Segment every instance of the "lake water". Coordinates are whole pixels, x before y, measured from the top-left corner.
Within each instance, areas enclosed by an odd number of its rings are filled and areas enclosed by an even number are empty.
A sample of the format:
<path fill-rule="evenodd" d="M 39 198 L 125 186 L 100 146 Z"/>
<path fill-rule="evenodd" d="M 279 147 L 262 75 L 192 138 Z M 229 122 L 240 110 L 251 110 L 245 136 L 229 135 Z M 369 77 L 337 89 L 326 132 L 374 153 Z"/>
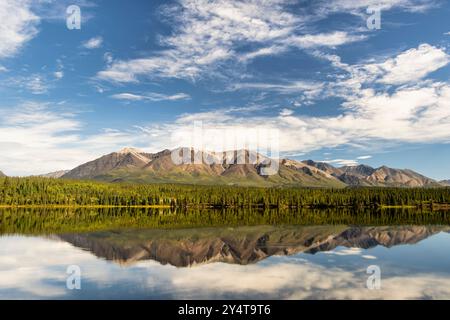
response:
<path fill-rule="evenodd" d="M 382 226 L 321 225 L 317 226 L 260 226 L 201 228 L 169 230 L 153 229 L 119 229 L 108 231 L 39 235 L 3 234 L 0 238 L 0 299 L 247 299 L 450 299 L 450 226 L 426 226 L 416 225 Z M 80 289 L 72 289 L 77 282 L 76 274 L 67 274 L 68 269 L 80 271 Z M 380 271 L 379 283 L 374 278 L 377 274 L 368 273 L 368 269 Z"/>

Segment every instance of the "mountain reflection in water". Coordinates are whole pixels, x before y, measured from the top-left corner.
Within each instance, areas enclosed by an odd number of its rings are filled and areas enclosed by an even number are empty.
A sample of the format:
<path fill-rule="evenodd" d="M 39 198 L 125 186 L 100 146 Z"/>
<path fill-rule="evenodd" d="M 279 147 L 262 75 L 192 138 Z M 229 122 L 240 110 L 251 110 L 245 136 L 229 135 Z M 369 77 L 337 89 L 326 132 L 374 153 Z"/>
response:
<path fill-rule="evenodd" d="M 318 225 L 314 226 L 260 226 L 178 229 L 117 229 L 113 231 L 36 235 L 3 234 L 0 238 L 0 298 L 5 299 L 450 299 L 450 226 L 433 225 L 373 226 Z M 378 265 L 381 270 L 381 290 L 369 290 L 366 285 L 369 265 Z M 81 271 L 81 290 L 68 290 L 66 286 L 68 266 L 78 266 Z"/>
<path fill-rule="evenodd" d="M 450 226 L 394 226 L 374 227 L 342 226 L 264 226 L 229 228 L 216 228 L 169 230 L 159 230 L 155 229 L 107 231 L 79 234 L 63 234 L 55 237 L 91 252 L 97 257 L 116 262 L 122 265 L 130 265 L 142 260 L 154 260 L 164 265 L 168 264 L 178 267 L 185 267 L 209 263 L 220 262 L 244 265 L 255 263 L 274 255 L 292 255 L 300 253 L 312 254 L 334 250 L 338 247 L 369 249 L 378 246 L 389 247 L 406 244 L 414 244 L 440 232 L 450 232 Z"/>

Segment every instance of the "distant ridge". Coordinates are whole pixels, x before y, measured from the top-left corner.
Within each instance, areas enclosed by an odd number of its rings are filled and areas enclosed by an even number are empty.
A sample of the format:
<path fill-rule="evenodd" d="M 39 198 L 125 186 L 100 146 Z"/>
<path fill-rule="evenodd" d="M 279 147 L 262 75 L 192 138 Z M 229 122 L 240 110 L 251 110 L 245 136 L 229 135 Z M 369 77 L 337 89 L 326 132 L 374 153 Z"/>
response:
<path fill-rule="evenodd" d="M 61 171 L 57 171 L 45 174 L 39 175 L 39 177 L 50 178 L 60 178 L 65 175 L 65 174 L 69 172 L 69 170 L 59 170 Z"/>
<path fill-rule="evenodd" d="M 1 170 L 0 173 L 0 177 L 6 177 L 6 176 Z"/>
<path fill-rule="evenodd" d="M 395 169 L 384 166 L 377 168 L 373 168 L 367 165 L 345 166 L 339 168 L 335 168 L 328 164 L 308 160 L 307 163 L 318 168 L 322 168 L 326 165 L 327 171 L 341 181 L 350 186 L 374 186 L 381 187 L 385 186 L 400 187 L 433 187 L 442 186 L 442 184 L 430 178 L 408 169 Z"/>
<path fill-rule="evenodd" d="M 376 169 L 366 165 L 335 167 L 327 163 L 310 160 L 300 161 L 288 159 L 279 159 L 279 169 L 274 175 L 263 175 L 263 171 L 270 159 L 258 153 L 246 150 L 230 151 L 227 155 L 231 154 L 235 156 L 231 162 L 225 154 L 194 150 L 189 148 L 178 148 L 176 152 L 183 151 L 193 159 L 200 159 L 200 163 L 176 164 L 172 159 L 172 151 L 167 149 L 157 153 L 148 153 L 135 148 L 125 148 L 79 166 L 61 176 L 66 179 L 91 179 L 112 182 L 208 184 L 221 184 L 245 186 L 288 186 L 340 188 L 350 186 L 379 187 L 436 187 L 445 185 L 408 169 L 395 169 L 384 166 Z M 238 154 L 247 160 L 244 165 L 236 161 Z M 208 164 L 201 159 L 209 159 Z M 257 161 L 248 161 L 250 158 Z"/>

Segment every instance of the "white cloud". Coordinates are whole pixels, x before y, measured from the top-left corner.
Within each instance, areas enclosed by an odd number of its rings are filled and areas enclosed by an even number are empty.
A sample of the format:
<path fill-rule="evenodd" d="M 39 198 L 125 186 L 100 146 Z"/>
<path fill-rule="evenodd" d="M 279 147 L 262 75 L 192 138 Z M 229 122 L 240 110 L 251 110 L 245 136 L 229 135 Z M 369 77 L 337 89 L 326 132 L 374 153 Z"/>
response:
<path fill-rule="evenodd" d="M 104 93 L 105 92 L 105 88 L 99 85 L 96 85 L 95 88 L 96 92 L 100 93 Z"/>
<path fill-rule="evenodd" d="M 342 62 L 340 57 L 329 54 L 325 54 L 316 50 L 312 52 L 312 56 L 330 61 L 334 67 L 344 72 L 343 74 L 337 73 L 332 76 L 333 81 L 323 81 L 323 82 L 299 80 L 295 81 L 275 83 L 263 83 L 259 82 L 247 83 L 238 83 L 229 87 L 230 90 L 249 90 L 272 91 L 283 94 L 294 95 L 298 95 L 299 103 L 311 104 L 312 101 L 329 97 L 340 97 L 350 101 L 363 94 L 368 94 L 370 90 L 364 91 L 364 87 L 373 88 L 378 84 L 385 85 L 402 85 L 416 83 L 430 75 L 433 72 L 447 66 L 450 61 L 450 56 L 446 53 L 444 48 L 439 48 L 426 44 L 421 44 L 417 48 L 413 48 L 400 53 L 396 56 L 388 58 L 382 61 L 376 62 L 371 61 L 366 63 L 351 65 Z"/>
<path fill-rule="evenodd" d="M 344 106 L 352 110 L 351 114 L 355 125 L 358 124 L 362 130 L 365 125 L 364 137 L 377 138 L 395 141 L 430 142 L 435 140 L 445 142 L 449 139 L 450 130 L 445 127 L 449 125 L 450 117 L 450 85 L 443 83 L 427 83 L 419 86 L 400 88 L 392 94 L 384 93 L 376 93 L 369 89 L 363 91 L 360 97 L 345 103 Z M 367 122 L 372 122 L 372 126 Z"/>
<path fill-rule="evenodd" d="M 257 57 L 279 54 L 293 48 L 334 47 L 365 39 L 364 35 L 353 35 L 343 31 L 335 31 L 328 33 L 310 34 L 304 30 L 304 25 L 308 17 L 289 12 L 286 8 L 290 1 L 276 0 L 259 1 L 255 0 L 243 1 L 218 0 L 213 2 L 205 0 L 180 0 L 178 6 L 166 7 L 165 14 L 168 18 L 173 20 L 175 28 L 172 35 L 161 40 L 161 44 L 169 47 L 158 55 L 138 59 L 117 61 L 97 74 L 100 79 L 116 82 L 136 82 L 140 76 L 157 77 L 167 77 L 193 79 L 206 75 L 210 75 L 225 64 L 232 62 L 246 62 Z M 242 51 L 243 45 L 248 45 L 250 49 Z"/>
<path fill-rule="evenodd" d="M 357 1 L 349 0 L 315 1 L 311 12 L 299 9 L 295 11 L 290 10 L 292 2 L 288 0 L 245 1 L 231 0 L 218 0 L 213 2 L 206 0 L 178 0 L 176 5 L 167 5 L 162 12 L 174 27 L 172 34 L 161 38 L 160 44 L 168 48 L 156 54 L 141 58 L 126 60 L 117 60 L 98 73 L 97 77 L 103 80 L 120 83 L 129 82 L 138 82 L 140 77 L 161 78 L 179 78 L 193 80 L 203 77 L 226 76 L 236 70 L 239 63 L 247 63 L 256 58 L 266 56 L 279 55 L 293 49 L 310 50 L 317 48 L 332 48 L 367 39 L 366 30 L 350 28 L 319 33 L 315 32 L 314 23 L 335 13 L 364 15 L 368 7 L 375 6 L 385 10 L 398 9 L 416 12 L 423 12 L 436 5 L 435 0 L 369 0 Z"/>
<path fill-rule="evenodd" d="M 379 68 L 377 71 L 382 73 L 382 77 L 377 81 L 386 84 L 393 84 L 395 85 L 414 82 L 423 78 L 429 74 L 447 65 L 450 61 L 450 56 L 442 49 L 437 48 L 428 44 L 422 44 L 416 49 L 411 49 L 402 53 L 395 58 L 386 60 L 383 64 L 367 65 L 367 70 Z"/>
<path fill-rule="evenodd" d="M 425 83 L 420 86 L 402 88 L 390 94 L 384 92 L 378 93 L 368 89 L 362 91 L 360 96 L 353 96 L 343 105 L 344 113 L 336 116 L 327 116 L 317 117 L 291 114 L 284 112 L 275 118 L 257 115 L 243 114 L 236 110 L 220 110 L 182 115 L 175 122 L 145 128 L 156 136 L 152 143 L 173 146 L 173 142 L 167 137 L 169 132 L 176 134 L 178 146 L 190 146 L 194 122 L 202 121 L 204 129 L 216 129 L 218 135 L 226 135 L 235 132 L 245 132 L 249 129 L 261 128 L 267 130 L 278 130 L 280 134 L 280 151 L 286 153 L 303 152 L 346 145 L 365 146 L 373 146 L 388 141 L 392 143 L 443 143 L 450 142 L 450 85 L 443 83 Z M 220 150 L 222 141 L 208 136 L 203 136 L 205 148 L 212 150 Z M 340 164 L 352 165 L 356 164 L 357 160 L 338 159 Z"/>
<path fill-rule="evenodd" d="M 23 174 L 29 172 L 36 173 L 50 171 L 55 167 L 59 167 L 65 162 L 70 163 L 70 157 L 75 155 L 62 147 L 62 144 L 76 142 L 76 136 L 72 133 L 80 128 L 80 124 L 69 117 L 48 111 L 45 105 L 33 103 L 26 103 L 14 110 L 10 109 L 6 112 L 0 113 L 0 146 L 4 153 L 4 157 L 0 161 L 0 165 L 7 173 L 14 174 Z M 25 163 L 33 158 L 33 166 Z"/>
<path fill-rule="evenodd" d="M 260 48 L 254 51 L 246 53 L 239 57 L 239 60 L 244 62 L 247 61 L 257 58 L 257 57 L 266 56 L 276 55 L 286 51 L 287 47 L 286 46 L 276 45 L 272 45 L 274 46 Z"/>
<path fill-rule="evenodd" d="M 446 32 L 446 33 L 443 34 L 445 35 L 450 35 L 450 32 Z"/>
<path fill-rule="evenodd" d="M 27 102 L 12 108 L 7 108 L 0 112 L 0 147 L 3 155 L 0 159 L 0 169 L 8 175 L 20 175 L 39 174 L 73 168 L 83 163 L 128 145 L 140 146 L 147 141 L 147 135 L 141 130 L 134 128 L 122 131 L 107 129 L 91 135 L 82 136 L 83 123 L 77 119 L 75 114 L 66 112 L 60 109 L 61 107 L 45 103 Z M 29 166 L 32 160 L 33 165 Z"/>
<path fill-rule="evenodd" d="M 40 95 L 48 92 L 49 86 L 48 80 L 45 76 L 41 74 L 36 73 L 28 76 L 20 76 L 12 77 L 3 82 L 4 86 L 12 87 L 17 88 L 22 88 L 28 91 L 33 94 Z"/>
<path fill-rule="evenodd" d="M 106 52 L 103 56 L 103 57 L 105 61 L 108 65 L 112 63 L 114 61 L 113 56 L 110 52 Z"/>
<path fill-rule="evenodd" d="M 156 93 L 150 93 L 145 96 L 145 97 L 150 100 L 155 101 L 161 101 L 168 100 L 172 101 L 179 100 L 186 100 L 190 99 L 190 96 L 187 94 L 183 93 L 179 93 L 172 95 L 168 95 Z"/>
<path fill-rule="evenodd" d="M 367 38 L 365 35 L 352 35 L 345 32 L 339 31 L 334 32 L 311 35 L 303 35 L 290 37 L 286 41 L 292 45 L 302 48 L 330 47 L 335 47 L 354 42 L 363 40 Z"/>
<path fill-rule="evenodd" d="M 29 41 L 38 33 L 37 26 L 40 20 L 30 9 L 32 2 L 29 0 L 2 0 L 0 3 L 0 19 L 1 23 L 0 30 L 0 58 L 10 57 L 14 55 L 22 48 L 25 43 Z"/>
<path fill-rule="evenodd" d="M 31 93 L 36 95 L 40 95 L 48 93 L 50 89 L 54 87 L 56 82 L 64 77 L 64 67 L 61 61 L 58 59 L 56 63 L 56 71 L 47 73 L 34 73 L 22 76 L 23 75 L 18 75 L 10 77 L 2 81 L 2 85 L 6 87 L 13 88 L 20 93 L 20 89 L 23 89 Z"/>
<path fill-rule="evenodd" d="M 360 156 L 356 158 L 359 160 L 366 160 L 372 158 L 372 156 L 370 155 L 363 155 L 365 156 Z"/>
<path fill-rule="evenodd" d="M 363 86 L 368 85 L 373 86 L 377 83 L 387 85 L 399 85 L 415 83 L 449 64 L 450 60 L 450 55 L 447 54 L 444 48 L 438 48 L 429 44 L 425 43 L 400 53 L 397 56 L 388 58 L 383 61 L 373 62 L 374 61 L 353 65 L 349 65 L 341 61 L 341 58 L 335 55 L 326 54 L 316 51 L 312 53 L 315 57 L 328 60 L 335 68 L 343 70 L 348 75 L 340 75 L 336 76 L 336 83 L 331 86 L 334 90 L 350 91 L 353 94 L 359 91 Z"/>
<path fill-rule="evenodd" d="M 320 161 L 323 162 L 340 166 L 356 166 L 359 164 L 357 160 L 345 159 L 334 159 L 332 160 L 324 160 Z"/>
<path fill-rule="evenodd" d="M 111 96 L 112 98 L 120 100 L 135 101 L 146 101 L 144 100 L 153 101 L 166 101 L 186 100 L 190 99 L 190 96 L 184 93 L 179 93 L 171 95 L 162 94 L 158 93 L 148 93 L 144 95 L 141 95 L 129 93 L 122 93 L 118 94 L 115 94 Z"/>
<path fill-rule="evenodd" d="M 120 100 L 137 101 L 141 101 L 145 99 L 145 97 L 141 95 L 139 95 L 128 93 L 119 93 L 121 94 L 116 94 L 111 96 L 112 98 Z"/>
<path fill-rule="evenodd" d="M 329 0 L 319 6 L 319 10 L 324 14 L 329 14 L 335 12 L 353 13 L 356 14 L 363 12 L 369 7 L 378 8 L 385 11 L 396 8 L 401 8 L 413 12 L 423 12 L 428 10 L 437 6 L 438 2 L 434 0 L 360 0 L 356 1 L 352 0 Z"/>
<path fill-rule="evenodd" d="M 64 76 L 64 66 L 62 61 L 60 60 L 62 59 L 57 59 L 56 63 L 57 65 L 57 71 L 54 72 L 54 77 L 59 80 L 63 78 Z"/>
<path fill-rule="evenodd" d="M 62 79 L 64 76 L 64 72 L 62 71 L 58 71 L 54 72 L 54 74 L 55 78 L 60 79 Z"/>
<path fill-rule="evenodd" d="M 248 42 L 261 43 L 279 38 L 283 36 L 285 37 L 293 31 L 298 21 L 293 15 L 283 10 L 283 1 L 277 0 L 270 0 L 263 2 L 253 0 L 244 2 L 238 1 L 218 1 L 212 2 L 205 0 L 180 0 L 179 5 L 166 7 L 164 14 L 174 21 L 173 35 L 162 40 L 162 44 L 170 47 L 159 55 L 146 58 L 126 61 L 118 61 L 98 74 L 99 78 L 112 81 L 123 82 L 137 81 L 137 77 L 142 75 L 193 79 L 199 76 L 202 72 L 218 66 L 221 62 L 231 59 L 235 55 L 234 45 Z"/>
<path fill-rule="evenodd" d="M 268 56 L 277 55 L 285 52 L 292 48 L 308 49 L 324 47 L 328 47 L 333 48 L 354 42 L 365 40 L 367 37 L 364 35 L 355 35 L 342 31 L 335 31 L 330 33 L 308 34 L 296 35 L 278 39 L 275 44 L 268 47 L 263 47 L 253 51 L 241 55 L 238 59 L 241 61 L 248 61 L 263 56 Z"/>
<path fill-rule="evenodd" d="M 300 106 L 302 104 L 310 104 L 312 100 L 316 99 L 324 92 L 326 84 L 322 82 L 310 81 L 285 81 L 278 83 L 252 82 L 245 82 L 237 83 L 233 85 L 229 86 L 228 90 L 257 90 L 265 92 L 275 92 L 281 94 L 292 95 L 296 95 L 298 101 L 294 102 L 296 106 Z"/>
<path fill-rule="evenodd" d="M 82 44 L 84 48 L 89 49 L 96 49 L 101 47 L 103 43 L 103 38 L 99 36 L 98 37 L 94 37 L 88 40 Z"/>
<path fill-rule="evenodd" d="M 32 75 L 31 77 L 27 78 L 25 85 L 33 94 L 42 94 L 47 92 L 48 88 L 43 77 L 40 75 Z"/>
<path fill-rule="evenodd" d="M 284 109 L 280 112 L 280 116 L 290 116 L 295 112 L 292 110 L 288 109 Z"/>
<path fill-rule="evenodd" d="M 256 82 L 248 83 L 244 82 L 235 84 L 229 88 L 232 90 L 241 90 L 245 89 L 252 90 L 256 90 L 273 91 L 281 93 L 297 93 L 305 91 L 314 92 L 323 88 L 323 84 L 319 82 L 307 81 L 290 81 L 292 82 L 274 83 Z"/>

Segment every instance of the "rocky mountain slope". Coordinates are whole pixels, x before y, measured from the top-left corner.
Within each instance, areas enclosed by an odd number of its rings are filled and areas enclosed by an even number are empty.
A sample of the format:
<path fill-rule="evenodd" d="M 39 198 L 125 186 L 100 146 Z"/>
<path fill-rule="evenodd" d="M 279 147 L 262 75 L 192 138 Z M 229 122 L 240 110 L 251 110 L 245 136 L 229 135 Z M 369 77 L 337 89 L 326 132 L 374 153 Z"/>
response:
<path fill-rule="evenodd" d="M 270 159 L 260 154 L 243 150 L 226 153 L 211 153 L 182 148 L 175 150 L 180 154 L 184 153 L 184 157 L 191 160 L 177 165 L 172 158 L 172 151 L 166 150 L 156 153 L 148 153 L 132 148 L 126 148 L 118 152 L 114 152 L 84 164 L 66 173 L 61 177 L 69 179 L 92 179 L 113 182 L 160 183 L 221 184 L 248 186 L 291 186 L 314 187 L 332 187 L 336 188 L 350 186 L 403 187 L 426 187 L 443 186 L 439 182 L 407 169 L 395 169 L 384 166 L 379 168 L 373 168 L 366 165 L 335 167 L 329 164 L 310 160 L 302 161 L 283 159 L 279 161 L 279 170 L 268 176 L 266 171 L 270 168 Z"/>
<path fill-rule="evenodd" d="M 381 187 L 385 186 L 398 187 L 427 187 L 440 186 L 440 183 L 411 170 L 407 169 L 395 169 L 384 166 L 377 168 L 373 168 L 367 165 L 347 166 L 335 168 L 327 164 L 309 160 L 304 162 L 319 169 L 323 169 L 331 175 L 350 186 L 376 186 Z"/>
<path fill-rule="evenodd" d="M 172 159 L 172 152 L 168 150 L 153 154 L 142 152 L 136 149 L 127 148 L 117 152 L 112 153 L 82 165 L 66 173 L 62 178 L 79 179 L 91 179 L 114 182 L 124 181 L 154 183 L 162 182 L 167 183 L 223 184 L 249 186 L 268 186 L 285 185 L 315 187 L 346 187 L 343 183 L 336 178 L 314 167 L 292 160 L 282 160 L 279 164 L 279 171 L 272 175 L 265 175 L 265 170 L 269 170 L 270 164 L 268 158 L 262 155 L 243 150 L 239 151 L 234 151 L 229 154 L 221 153 L 217 154 L 191 150 L 184 148 L 179 150 L 181 155 L 181 150 L 186 151 L 185 155 L 190 153 L 191 163 L 187 161 L 177 165 Z"/>
<path fill-rule="evenodd" d="M 122 169 L 129 169 L 142 168 L 150 162 L 153 156 L 152 154 L 148 154 L 132 148 L 126 148 L 101 157 L 100 158 L 81 165 L 63 175 L 64 178 L 79 179 L 94 178 L 103 174 L 105 174 L 113 170 Z"/>

